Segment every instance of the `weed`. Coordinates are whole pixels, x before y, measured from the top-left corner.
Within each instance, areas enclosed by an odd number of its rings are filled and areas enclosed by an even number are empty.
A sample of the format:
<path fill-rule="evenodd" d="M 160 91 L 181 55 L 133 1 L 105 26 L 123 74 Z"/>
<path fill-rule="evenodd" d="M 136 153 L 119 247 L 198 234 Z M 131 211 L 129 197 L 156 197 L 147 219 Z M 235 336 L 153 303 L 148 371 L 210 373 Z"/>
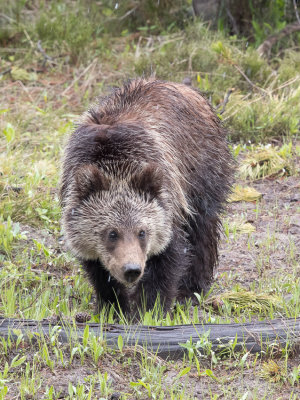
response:
<path fill-rule="evenodd" d="M 20 232 L 20 225 L 17 223 L 14 224 L 11 219 L 9 215 L 8 219 L 5 222 L 2 215 L 0 215 L 0 258 L 2 253 L 6 254 L 6 256 L 10 257 L 12 252 L 12 246 L 13 242 L 17 240 L 26 239 L 26 236 Z"/>
<path fill-rule="evenodd" d="M 294 367 L 291 373 L 290 374 L 289 378 L 288 378 L 292 386 L 299 385 L 300 379 L 300 365 Z"/>
<path fill-rule="evenodd" d="M 46 46 L 50 43 L 54 46 L 60 46 L 62 52 L 65 51 L 70 52 L 71 62 L 75 63 L 78 59 L 79 53 L 84 54 L 84 51 L 91 40 L 94 28 L 89 20 L 84 13 L 84 9 L 80 7 L 72 10 L 66 4 L 54 2 L 48 10 L 41 13 L 36 23 L 36 31 L 39 38 Z M 49 14 L 53 17 L 49 19 Z"/>
<path fill-rule="evenodd" d="M 273 360 L 269 360 L 269 361 L 263 363 L 262 367 L 261 376 L 271 381 L 272 382 L 278 382 L 283 379 L 283 371 L 281 367 Z"/>

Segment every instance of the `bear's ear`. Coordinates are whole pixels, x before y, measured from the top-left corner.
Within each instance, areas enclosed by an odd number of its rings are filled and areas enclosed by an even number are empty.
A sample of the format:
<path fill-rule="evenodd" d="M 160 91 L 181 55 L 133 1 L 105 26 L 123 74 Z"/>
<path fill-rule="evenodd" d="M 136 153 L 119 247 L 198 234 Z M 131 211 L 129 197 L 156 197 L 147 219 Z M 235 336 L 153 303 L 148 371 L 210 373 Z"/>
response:
<path fill-rule="evenodd" d="M 145 193 L 150 194 L 151 198 L 157 197 L 160 195 L 163 184 L 163 176 L 162 171 L 158 168 L 156 164 L 152 163 L 147 165 L 139 172 L 132 178 L 132 183 L 134 188 L 139 191 Z"/>
<path fill-rule="evenodd" d="M 104 176 L 100 170 L 96 166 L 92 165 L 84 165 L 79 168 L 75 173 L 76 190 L 80 198 L 83 199 L 89 195 L 95 192 L 104 190 L 108 190 L 110 186 L 110 182 L 108 178 Z"/>

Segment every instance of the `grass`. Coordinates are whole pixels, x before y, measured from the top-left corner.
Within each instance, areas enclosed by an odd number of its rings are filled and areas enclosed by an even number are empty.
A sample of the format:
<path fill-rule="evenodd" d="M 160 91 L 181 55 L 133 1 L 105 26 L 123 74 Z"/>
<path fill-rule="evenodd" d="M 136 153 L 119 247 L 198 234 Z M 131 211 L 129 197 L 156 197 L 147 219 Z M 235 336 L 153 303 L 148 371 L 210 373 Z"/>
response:
<path fill-rule="evenodd" d="M 227 91 L 234 88 L 222 118 L 233 140 L 240 139 L 255 141 L 265 140 L 270 137 L 287 136 L 293 137 L 298 131 L 299 112 L 296 105 L 299 100 L 299 73 L 295 71 L 288 79 L 284 66 L 289 69 L 287 60 L 282 62 L 279 69 L 277 64 L 270 65 L 266 60 L 261 59 L 253 48 L 246 48 L 246 43 L 234 37 L 226 38 L 223 34 L 209 31 L 208 27 L 201 23 L 189 25 L 184 35 L 179 33 L 161 38 L 154 38 L 146 48 L 140 46 L 136 52 L 135 63 L 135 69 L 138 74 L 154 72 L 159 77 L 167 78 L 171 76 L 177 80 L 181 80 L 186 76 L 193 77 L 193 84 L 201 90 L 211 101 L 215 107 L 220 106 Z"/>
<path fill-rule="evenodd" d="M 233 188 L 231 196 L 230 196 L 228 201 L 231 202 L 246 201 L 251 202 L 259 200 L 262 196 L 262 194 L 255 189 L 251 187 L 243 187 L 239 185 L 235 185 Z"/>
<path fill-rule="evenodd" d="M 288 234 L 293 216 L 300 213 L 299 204 L 287 200 L 297 192 L 299 156 L 299 51 L 290 48 L 267 61 L 259 58 L 254 47 L 243 39 L 212 31 L 202 21 L 186 22 L 185 31 L 171 24 L 161 27 L 148 24 L 134 34 L 121 24 L 117 35 L 111 36 L 111 28 L 115 23 L 113 9 L 108 1 L 100 11 L 96 3 L 86 7 L 78 0 L 73 3 L 56 1 L 43 3 L 40 10 L 23 2 L 7 2 L 1 12 L 7 17 L 0 29 L 1 54 L 0 67 L 0 316 L 5 317 L 36 319 L 61 317 L 71 323 L 78 312 L 89 312 L 92 322 L 130 324 L 110 308 L 98 315 L 93 314 L 93 293 L 76 260 L 61 247 L 60 212 L 57 194 L 62 146 L 81 112 L 103 91 L 129 77 L 151 72 L 160 78 L 179 81 L 190 75 L 195 86 L 205 93 L 219 113 L 222 109 L 224 97 L 230 88 L 234 88 L 224 111 L 220 116 L 230 133 L 232 151 L 239 163 L 235 202 L 224 218 L 224 234 L 222 238 L 219 276 L 207 298 L 199 297 L 199 305 L 176 304 L 173 311 L 164 316 L 158 302 L 151 312 L 141 312 L 141 324 L 150 325 L 245 322 L 284 317 L 295 318 L 300 314 L 299 257 L 296 236 Z M 287 349 L 279 356 L 258 357 L 243 351 L 237 354 L 233 344 L 224 357 L 212 353 L 209 338 L 201 337 L 195 347 L 187 342 L 187 356 L 182 360 L 174 362 L 162 360 L 144 348 L 129 348 L 120 339 L 116 350 L 108 349 L 105 340 L 94 338 L 87 329 L 82 343 L 75 337 L 67 344 L 60 343 L 57 334 L 59 328 L 54 327 L 47 337 L 36 337 L 29 343 L 17 332 L 18 340 L 0 339 L 0 398 L 73 399 L 108 398 L 118 391 L 122 399 L 142 398 L 163 399 L 223 398 L 230 399 L 296 399 L 299 388 L 299 362 Z M 282 199 L 280 189 L 287 185 L 291 188 Z M 268 200 L 267 194 L 271 188 L 275 194 L 274 199 Z M 206 349 L 205 356 L 199 354 L 199 345 Z M 38 47 L 39 39 L 48 59 Z"/>
<path fill-rule="evenodd" d="M 297 150 L 292 145 L 292 141 L 287 144 L 285 144 L 279 149 L 273 146 L 267 145 L 260 149 L 248 153 L 246 157 L 241 164 L 239 170 L 239 174 L 242 179 L 254 180 L 263 178 L 287 176 L 292 174 L 294 166 L 293 161 L 292 152 Z"/>
<path fill-rule="evenodd" d="M 65 77 L 69 65 L 74 65 L 79 68 L 90 65 L 89 75 L 93 77 L 93 72 L 98 71 L 92 83 L 86 78 L 80 101 L 93 99 L 95 86 L 108 82 L 112 85 L 135 75 L 154 74 L 159 78 L 181 81 L 188 75 L 194 83 L 211 101 L 216 108 L 221 110 L 224 98 L 229 89 L 235 88 L 221 116 L 233 140 L 249 140 L 257 142 L 285 136 L 292 138 L 299 132 L 298 125 L 300 114 L 298 105 L 300 96 L 299 83 L 300 77 L 299 70 L 300 62 L 298 52 L 294 49 L 287 49 L 280 55 L 268 60 L 261 58 L 254 47 L 245 39 L 227 35 L 225 31 L 211 31 L 207 25 L 202 22 L 183 19 L 185 26 L 184 32 L 172 24 L 159 28 L 156 17 L 144 27 L 138 26 L 139 22 L 131 20 L 133 25 L 122 28 L 123 20 L 121 15 L 128 5 L 124 4 L 115 10 L 113 2 L 105 1 L 102 8 L 91 2 L 87 8 L 81 0 L 73 2 L 58 1 L 43 3 L 39 11 L 34 7 L 28 8 L 25 2 L 8 2 L 4 8 L 4 13 L 7 17 L 0 33 L 0 41 L 5 45 L 2 49 L 4 56 L 1 60 L 1 68 L 6 71 L 1 80 L 11 79 L 25 83 L 31 82 L 36 88 L 43 88 L 39 81 L 40 75 L 45 67 L 49 70 L 54 69 Z M 161 10 L 145 0 L 142 5 L 145 15 L 150 12 L 155 14 L 164 12 L 166 2 L 161 2 Z M 74 88 L 80 91 L 80 79 L 77 78 Z M 47 93 L 42 91 L 41 95 L 47 98 Z M 173 7 L 180 7 L 180 0 Z M 138 31 L 134 34 L 130 31 L 134 28 Z M 40 109 L 46 113 L 45 105 Z M 298 46 L 296 37 L 294 46 Z"/>

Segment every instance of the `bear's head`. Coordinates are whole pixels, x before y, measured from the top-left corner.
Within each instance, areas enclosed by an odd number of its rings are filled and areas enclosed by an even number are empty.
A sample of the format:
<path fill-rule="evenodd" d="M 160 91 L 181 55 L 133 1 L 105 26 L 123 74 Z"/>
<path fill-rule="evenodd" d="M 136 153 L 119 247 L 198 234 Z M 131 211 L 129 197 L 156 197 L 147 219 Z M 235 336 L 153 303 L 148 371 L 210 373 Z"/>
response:
<path fill-rule="evenodd" d="M 168 194 L 165 188 L 164 175 L 155 164 L 146 164 L 141 167 L 132 168 L 132 164 L 113 164 L 100 167 L 90 164 L 79 167 L 74 175 L 73 188 L 63 214 L 63 225 L 67 244 L 74 255 L 84 260 L 100 260 L 103 265 L 115 279 L 126 285 L 131 285 L 137 282 L 143 276 L 147 259 L 153 255 L 161 253 L 167 246 L 172 237 L 171 218 L 168 202 Z"/>

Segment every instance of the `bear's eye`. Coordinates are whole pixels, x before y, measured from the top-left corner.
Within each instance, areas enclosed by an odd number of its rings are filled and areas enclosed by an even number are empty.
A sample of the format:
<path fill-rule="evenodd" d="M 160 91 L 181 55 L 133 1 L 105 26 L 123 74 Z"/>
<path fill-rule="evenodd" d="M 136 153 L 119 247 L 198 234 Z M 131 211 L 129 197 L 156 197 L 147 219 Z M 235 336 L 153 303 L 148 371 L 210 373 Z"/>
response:
<path fill-rule="evenodd" d="M 143 230 L 141 230 L 138 235 L 138 236 L 140 239 L 144 239 L 146 235 L 145 231 Z"/>
<path fill-rule="evenodd" d="M 115 231 L 110 231 L 108 236 L 111 241 L 113 241 L 117 240 L 118 236 L 118 233 Z"/>

